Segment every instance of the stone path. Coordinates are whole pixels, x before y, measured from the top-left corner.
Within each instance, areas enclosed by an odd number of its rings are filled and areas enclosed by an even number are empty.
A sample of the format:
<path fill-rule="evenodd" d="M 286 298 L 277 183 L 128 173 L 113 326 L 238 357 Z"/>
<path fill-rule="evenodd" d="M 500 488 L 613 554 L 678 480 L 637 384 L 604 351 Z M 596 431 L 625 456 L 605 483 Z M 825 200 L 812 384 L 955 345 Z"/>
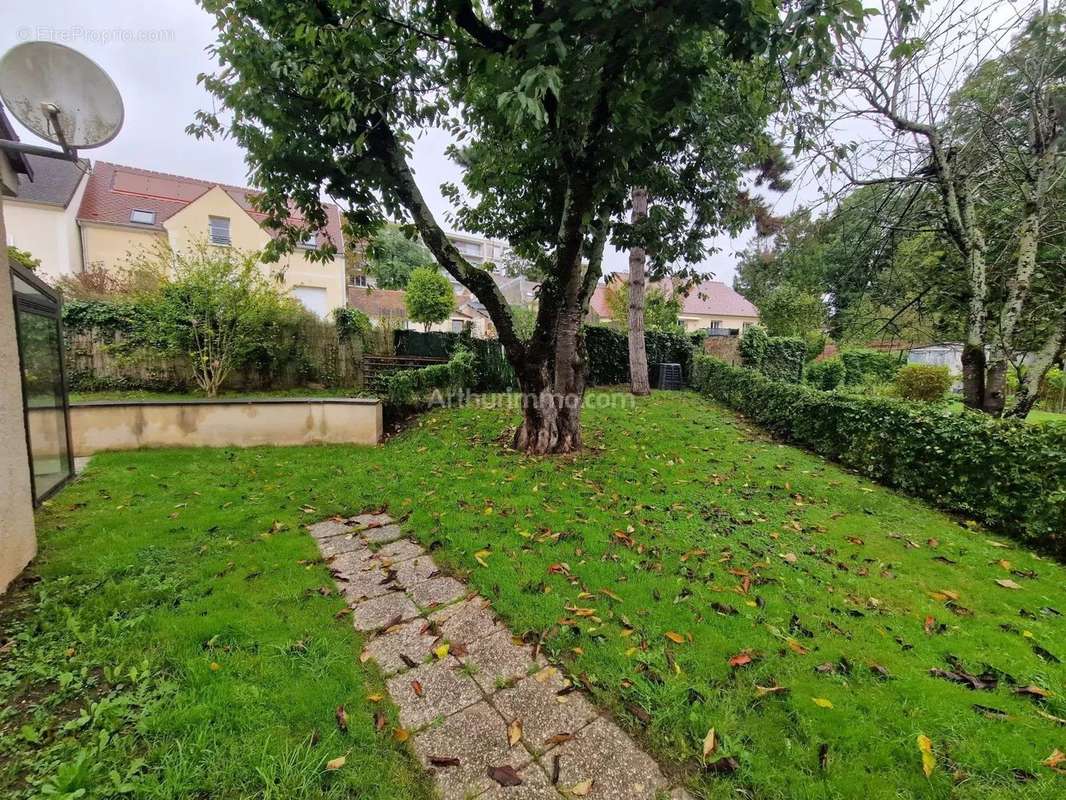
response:
<path fill-rule="evenodd" d="M 385 514 L 366 514 L 343 520 L 332 519 L 308 526 L 338 585 L 350 603 L 355 629 L 372 634 L 362 657 L 374 660 L 387 677 L 387 687 L 419 760 L 432 774 L 442 800 L 556 800 L 575 797 L 591 800 L 687 800 L 690 796 L 681 788 L 671 787 L 656 763 L 557 670 L 514 637 L 493 614 L 487 602 L 455 578 L 441 574 L 432 559 Z"/>

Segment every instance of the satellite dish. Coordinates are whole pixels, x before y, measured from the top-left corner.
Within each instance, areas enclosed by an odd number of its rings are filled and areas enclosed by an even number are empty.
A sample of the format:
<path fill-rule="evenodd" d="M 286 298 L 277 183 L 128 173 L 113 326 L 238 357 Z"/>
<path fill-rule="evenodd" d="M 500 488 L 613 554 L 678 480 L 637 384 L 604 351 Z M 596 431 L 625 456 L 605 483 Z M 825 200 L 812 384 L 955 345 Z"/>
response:
<path fill-rule="evenodd" d="M 118 134 L 124 119 L 124 108 L 117 87 L 108 75 L 93 61 L 74 49 L 52 42 L 34 41 L 12 47 L 0 60 L 0 99 L 18 121 L 38 136 L 61 147 L 68 153 L 79 148 L 93 148 L 108 143 Z"/>

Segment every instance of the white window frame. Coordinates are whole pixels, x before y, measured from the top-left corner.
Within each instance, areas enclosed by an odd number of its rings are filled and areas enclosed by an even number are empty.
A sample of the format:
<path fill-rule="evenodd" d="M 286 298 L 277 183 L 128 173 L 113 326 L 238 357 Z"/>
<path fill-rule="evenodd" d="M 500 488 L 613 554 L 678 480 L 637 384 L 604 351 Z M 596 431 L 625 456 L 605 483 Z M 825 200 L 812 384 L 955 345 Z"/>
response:
<path fill-rule="evenodd" d="M 155 225 L 157 217 L 155 211 L 142 209 L 132 209 L 130 213 L 130 221 L 132 224 L 145 225 Z M 145 215 L 151 219 L 135 219 L 135 215 Z"/>
<path fill-rule="evenodd" d="M 230 218 L 210 215 L 208 219 L 208 235 L 210 244 L 218 246 L 232 246 L 232 238 L 230 224 Z M 216 234 L 216 223 L 224 223 L 225 233 L 223 237 Z"/>
<path fill-rule="evenodd" d="M 314 250 L 318 248 L 317 237 L 317 233 L 312 232 L 306 239 L 300 242 L 299 246 L 304 249 Z"/>

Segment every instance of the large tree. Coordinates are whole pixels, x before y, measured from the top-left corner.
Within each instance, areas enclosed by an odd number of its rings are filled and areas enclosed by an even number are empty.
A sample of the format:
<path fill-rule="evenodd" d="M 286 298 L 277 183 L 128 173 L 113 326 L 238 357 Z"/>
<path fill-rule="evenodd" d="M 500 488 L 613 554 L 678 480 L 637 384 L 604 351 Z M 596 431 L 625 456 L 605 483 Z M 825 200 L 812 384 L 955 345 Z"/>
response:
<path fill-rule="evenodd" d="M 821 150 L 830 173 L 844 175 L 852 186 L 906 187 L 933 199 L 936 209 L 934 232 L 948 241 L 964 271 L 966 315 L 963 361 L 964 401 L 968 406 L 997 415 L 1004 413 L 1007 370 L 1013 365 L 1019 376 L 1018 400 L 1008 414 L 1026 416 L 1048 369 L 1066 348 L 1066 269 L 1061 258 L 1064 228 L 1054 222 L 1066 173 L 1066 101 L 1066 18 L 1060 8 L 1049 10 L 1047 3 L 1029 2 L 1015 6 L 990 0 L 932 5 L 925 0 L 882 0 L 881 28 L 842 38 L 837 73 L 841 90 L 836 120 L 866 122 L 861 141 L 842 142 L 830 132 Z M 1020 356 L 1029 353 L 1024 370 Z"/>
<path fill-rule="evenodd" d="M 523 420 L 513 440 L 517 448 L 536 453 L 567 452 L 581 446 L 580 411 L 585 385 L 585 350 L 580 328 L 608 240 L 622 250 L 635 243 L 627 217 L 631 187 L 644 186 L 657 201 L 653 223 L 641 228 L 642 242 L 662 264 L 700 260 L 708 237 L 744 222 L 736 202 L 742 175 L 764 157 L 766 120 L 821 65 L 836 28 L 859 23 L 864 13 L 860 0 L 737 0 L 730 2 L 591 0 L 575 3 L 511 0 L 410 0 L 200 0 L 216 19 L 218 41 L 212 52 L 223 68 L 202 81 L 229 112 L 224 117 L 202 112 L 192 130 L 198 134 L 229 133 L 245 148 L 267 223 L 278 231 L 271 248 L 285 252 L 326 222 L 318 200 L 325 193 L 344 204 L 351 233 L 365 237 L 390 217 L 412 223 L 440 265 L 485 305 L 522 389 Z M 449 128 L 458 143 L 451 153 L 464 168 L 463 187 L 447 187 L 460 228 L 507 240 L 543 274 L 534 332 L 527 341 L 518 336 L 504 298 L 487 272 L 467 262 L 448 240 L 427 204 L 410 166 L 412 141 L 421 130 L 434 125 Z"/>

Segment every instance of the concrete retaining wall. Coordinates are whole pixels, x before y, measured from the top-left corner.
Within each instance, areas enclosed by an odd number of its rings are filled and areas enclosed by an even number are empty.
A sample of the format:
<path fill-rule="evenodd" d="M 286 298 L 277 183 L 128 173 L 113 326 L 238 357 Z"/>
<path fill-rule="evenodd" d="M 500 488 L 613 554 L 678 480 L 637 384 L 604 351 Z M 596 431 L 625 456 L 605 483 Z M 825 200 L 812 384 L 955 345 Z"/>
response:
<path fill-rule="evenodd" d="M 71 405 L 70 409 L 72 446 L 75 456 L 80 457 L 103 451 L 169 446 L 202 447 L 275 445 L 297 445 L 321 443 L 377 444 L 382 438 L 382 405 L 377 399 L 349 398 L 173 401 L 103 401 Z"/>

